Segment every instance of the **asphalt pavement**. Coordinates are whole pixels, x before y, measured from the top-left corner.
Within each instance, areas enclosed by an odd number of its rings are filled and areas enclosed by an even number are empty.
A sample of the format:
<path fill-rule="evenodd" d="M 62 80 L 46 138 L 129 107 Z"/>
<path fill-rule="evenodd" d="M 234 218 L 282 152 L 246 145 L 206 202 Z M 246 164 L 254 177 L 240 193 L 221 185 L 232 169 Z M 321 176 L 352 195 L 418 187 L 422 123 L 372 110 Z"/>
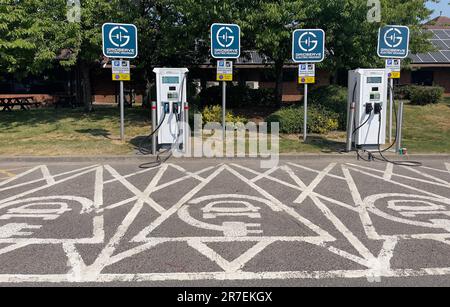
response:
<path fill-rule="evenodd" d="M 259 160 L 174 160 L 154 169 L 141 169 L 142 160 L 69 161 L 53 160 L 0 162 L 0 286 L 75 286 L 84 285 L 107 286 L 258 286 L 450 286 L 450 159 L 422 159 L 423 167 L 412 168 L 377 162 L 370 163 L 330 158 L 312 159 L 283 158 L 274 168 L 262 168 Z"/>

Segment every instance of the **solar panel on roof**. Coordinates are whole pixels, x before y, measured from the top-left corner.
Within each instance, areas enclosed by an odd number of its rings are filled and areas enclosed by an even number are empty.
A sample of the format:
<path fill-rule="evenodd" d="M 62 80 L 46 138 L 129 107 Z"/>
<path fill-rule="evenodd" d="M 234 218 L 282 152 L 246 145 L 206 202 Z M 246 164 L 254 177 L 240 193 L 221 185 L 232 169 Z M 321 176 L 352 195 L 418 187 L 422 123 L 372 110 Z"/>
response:
<path fill-rule="evenodd" d="M 442 51 L 442 52 L 447 59 L 448 59 L 448 63 L 450 63 L 450 51 L 446 50 L 448 51 Z"/>
<path fill-rule="evenodd" d="M 443 53 L 437 52 L 431 52 L 430 55 L 435 59 L 437 63 L 440 63 L 447 62 L 447 59 L 441 54 Z"/>
<path fill-rule="evenodd" d="M 444 48 L 449 49 L 450 49 L 450 39 L 446 39 L 448 40 L 442 40 L 442 41 L 446 47 Z"/>
<path fill-rule="evenodd" d="M 440 40 L 433 40 L 431 41 L 434 46 L 439 50 L 443 50 L 448 49 L 448 47 L 444 41 Z"/>
<path fill-rule="evenodd" d="M 450 63 L 450 29 L 434 29 L 432 30 L 428 30 L 428 32 L 433 34 L 430 40 L 436 50 L 431 52 L 414 55 L 409 55 L 413 63 Z"/>

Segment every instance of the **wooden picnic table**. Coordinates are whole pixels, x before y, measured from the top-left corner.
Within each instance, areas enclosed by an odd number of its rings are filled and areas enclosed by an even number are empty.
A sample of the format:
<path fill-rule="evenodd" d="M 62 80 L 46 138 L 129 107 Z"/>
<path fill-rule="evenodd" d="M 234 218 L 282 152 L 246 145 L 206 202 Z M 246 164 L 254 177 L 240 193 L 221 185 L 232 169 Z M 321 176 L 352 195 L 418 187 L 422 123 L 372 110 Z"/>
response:
<path fill-rule="evenodd" d="M 35 101 L 33 96 L 15 96 L 13 97 L 0 97 L 0 108 L 2 108 L 2 111 L 11 111 L 15 108 L 13 107 L 19 106 L 21 110 L 30 110 L 31 106 L 35 106 L 36 108 L 40 106 L 40 103 Z"/>

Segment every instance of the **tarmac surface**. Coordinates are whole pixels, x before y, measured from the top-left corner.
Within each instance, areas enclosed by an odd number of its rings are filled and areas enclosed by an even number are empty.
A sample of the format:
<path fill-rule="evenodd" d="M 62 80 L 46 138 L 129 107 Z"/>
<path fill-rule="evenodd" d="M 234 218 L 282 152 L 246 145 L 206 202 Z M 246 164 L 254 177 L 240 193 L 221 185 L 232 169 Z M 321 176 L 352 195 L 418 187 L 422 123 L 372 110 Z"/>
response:
<path fill-rule="evenodd" d="M 139 161 L 62 162 L 57 160 L 0 162 L 0 286 L 169 286 L 212 287 L 247 286 L 258 287 L 289 286 L 450 286 L 450 159 L 424 159 L 422 167 L 412 168 L 377 162 L 369 163 L 329 158 L 313 159 L 297 159 L 283 158 L 276 167 L 263 169 L 259 160 L 172 160 L 156 169 L 141 169 Z"/>

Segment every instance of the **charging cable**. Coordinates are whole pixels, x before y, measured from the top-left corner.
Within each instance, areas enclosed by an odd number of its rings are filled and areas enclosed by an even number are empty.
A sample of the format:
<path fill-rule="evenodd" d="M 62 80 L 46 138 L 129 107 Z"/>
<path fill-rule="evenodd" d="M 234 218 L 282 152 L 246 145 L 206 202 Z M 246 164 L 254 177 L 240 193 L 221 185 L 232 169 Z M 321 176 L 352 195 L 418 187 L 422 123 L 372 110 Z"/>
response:
<path fill-rule="evenodd" d="M 385 162 L 400 166 L 419 167 L 423 165 L 421 162 L 413 161 L 393 161 L 386 158 L 382 153 L 386 151 L 393 147 L 393 145 L 391 145 L 388 149 L 382 150 L 381 149 L 381 140 L 382 120 L 382 111 L 380 111 L 379 116 L 379 120 L 378 141 L 378 153 L 380 154 L 381 158 L 374 157 L 376 160 Z M 398 128 L 398 121 L 397 123 L 397 130 Z M 396 137 L 396 141 L 397 143 L 397 139 Z"/>
<path fill-rule="evenodd" d="M 184 74 L 179 91 L 180 103 L 178 112 L 175 116 L 177 127 L 178 132 L 174 143 L 171 147 L 162 152 L 158 153 L 154 162 L 146 163 L 139 166 L 142 169 L 149 169 L 158 167 L 165 163 L 173 156 L 173 152 L 175 148 L 180 146 L 179 141 L 180 136 L 184 133 L 180 127 L 180 113 L 182 115 L 184 108 L 183 94 L 184 90 L 184 83 L 186 79 L 186 74 Z M 167 112 L 164 112 L 164 116 L 163 116 L 162 120 L 158 126 L 152 133 L 141 142 L 140 152 L 144 155 L 148 155 L 152 154 L 148 151 L 142 151 L 142 142 L 150 139 L 159 131 L 163 124 L 167 115 Z M 168 153 L 170 154 L 162 160 L 160 157 Z M 181 117 L 184 119 L 183 114 Z M 170 114 L 170 107 L 169 112 Z"/>

